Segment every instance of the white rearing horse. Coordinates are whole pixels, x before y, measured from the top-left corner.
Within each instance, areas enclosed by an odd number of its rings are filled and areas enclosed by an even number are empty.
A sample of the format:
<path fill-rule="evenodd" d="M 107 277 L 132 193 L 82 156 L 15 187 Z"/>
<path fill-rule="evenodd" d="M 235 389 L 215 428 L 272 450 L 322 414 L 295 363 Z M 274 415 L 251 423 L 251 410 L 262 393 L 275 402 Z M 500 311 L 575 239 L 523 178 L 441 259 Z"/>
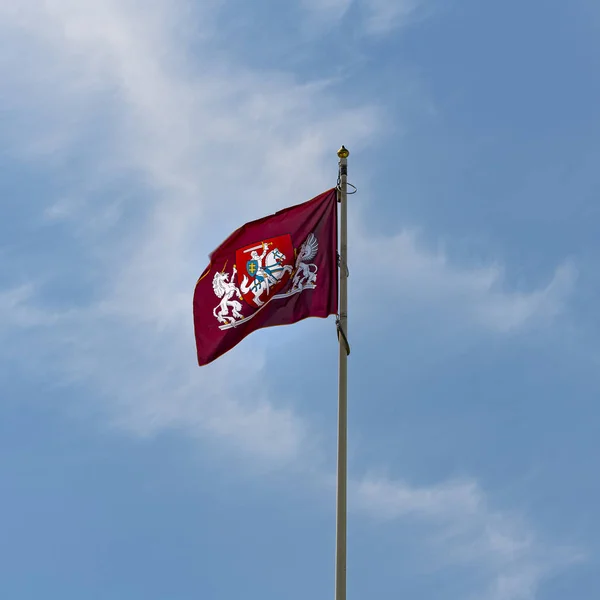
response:
<path fill-rule="evenodd" d="M 231 280 L 229 282 L 229 273 L 220 272 L 216 272 L 213 279 L 213 288 L 216 295 L 220 300 L 219 305 L 213 309 L 213 314 L 220 323 L 232 323 L 244 317 L 241 313 L 242 308 L 242 304 L 233 298 L 235 296 L 241 299 L 242 297 L 239 290 L 234 282 L 237 270 L 234 265 Z M 229 316 L 229 308 L 233 313 Z"/>

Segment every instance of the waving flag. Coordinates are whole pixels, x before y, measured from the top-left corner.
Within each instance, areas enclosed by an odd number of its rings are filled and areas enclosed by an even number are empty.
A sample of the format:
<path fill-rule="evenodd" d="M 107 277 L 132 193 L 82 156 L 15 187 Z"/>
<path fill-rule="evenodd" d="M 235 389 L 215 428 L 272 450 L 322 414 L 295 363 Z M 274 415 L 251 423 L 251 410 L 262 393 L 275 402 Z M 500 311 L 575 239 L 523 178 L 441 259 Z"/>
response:
<path fill-rule="evenodd" d="M 270 326 L 291 324 L 309 317 L 326 317 L 337 312 L 338 281 L 337 248 L 337 194 L 334 188 L 306 202 L 280 211 L 264 218 L 245 224 L 228 237 L 210 256 L 210 263 L 198 281 L 194 292 L 193 311 L 198 363 L 202 366 L 211 362 L 232 348 L 253 331 Z"/>

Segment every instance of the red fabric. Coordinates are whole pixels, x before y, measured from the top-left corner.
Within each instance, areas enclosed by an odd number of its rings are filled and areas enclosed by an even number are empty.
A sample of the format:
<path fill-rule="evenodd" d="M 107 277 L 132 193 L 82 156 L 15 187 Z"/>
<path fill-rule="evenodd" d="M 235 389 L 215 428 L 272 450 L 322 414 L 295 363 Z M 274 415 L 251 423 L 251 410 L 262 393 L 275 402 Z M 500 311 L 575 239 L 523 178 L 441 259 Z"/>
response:
<path fill-rule="evenodd" d="M 309 317 L 326 317 L 337 312 L 338 283 L 337 262 L 337 203 L 336 190 L 332 189 L 308 201 L 244 225 L 228 237 L 210 256 L 210 263 L 196 284 L 193 303 L 194 325 L 199 366 L 208 364 L 231 349 L 248 335 L 259 328 L 291 324 Z"/>

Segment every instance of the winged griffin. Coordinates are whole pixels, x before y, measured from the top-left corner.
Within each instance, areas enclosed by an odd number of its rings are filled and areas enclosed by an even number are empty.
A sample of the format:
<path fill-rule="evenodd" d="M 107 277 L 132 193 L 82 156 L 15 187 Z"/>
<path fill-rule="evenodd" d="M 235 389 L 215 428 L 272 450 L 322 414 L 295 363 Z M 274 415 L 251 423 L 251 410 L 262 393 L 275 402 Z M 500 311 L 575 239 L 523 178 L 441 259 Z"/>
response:
<path fill-rule="evenodd" d="M 307 238 L 300 250 L 297 257 L 294 272 L 292 289 L 297 290 L 301 290 L 307 287 L 315 287 L 317 276 L 317 266 L 309 261 L 315 257 L 318 251 L 318 240 L 312 232 Z"/>
<path fill-rule="evenodd" d="M 213 288 L 217 297 L 221 299 L 220 304 L 213 309 L 213 313 L 219 322 L 224 323 L 233 323 L 238 319 L 244 318 L 241 312 L 242 304 L 236 300 L 232 299 L 235 296 L 242 300 L 242 296 L 234 281 L 237 271 L 235 264 L 230 282 L 229 279 L 229 273 L 216 272 L 213 279 Z M 228 315 L 230 307 L 233 315 Z"/>

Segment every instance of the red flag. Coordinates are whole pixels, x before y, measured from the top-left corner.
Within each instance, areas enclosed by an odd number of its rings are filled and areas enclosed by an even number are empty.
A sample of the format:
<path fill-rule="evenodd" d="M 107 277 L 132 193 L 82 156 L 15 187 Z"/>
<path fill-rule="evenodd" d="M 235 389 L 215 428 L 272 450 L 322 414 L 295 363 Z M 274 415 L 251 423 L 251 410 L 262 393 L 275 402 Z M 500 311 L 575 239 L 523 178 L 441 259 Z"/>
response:
<path fill-rule="evenodd" d="M 334 188 L 306 202 L 280 211 L 264 218 L 245 224 L 228 237 L 210 256 L 210 263 L 196 284 L 193 303 L 194 323 L 199 366 L 206 365 L 227 352 L 253 331 L 270 326 L 291 324 L 309 317 L 326 317 L 337 312 L 337 196 Z"/>

